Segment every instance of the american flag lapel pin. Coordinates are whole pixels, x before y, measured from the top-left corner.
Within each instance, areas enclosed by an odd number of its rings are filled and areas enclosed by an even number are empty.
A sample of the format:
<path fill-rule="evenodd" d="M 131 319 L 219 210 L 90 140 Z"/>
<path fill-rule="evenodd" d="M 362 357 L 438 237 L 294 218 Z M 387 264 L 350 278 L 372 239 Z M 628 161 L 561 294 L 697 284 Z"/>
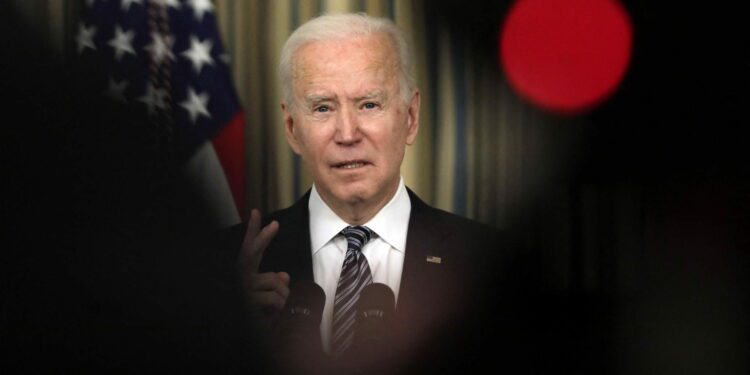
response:
<path fill-rule="evenodd" d="M 426 259 L 426 261 L 430 263 L 441 264 L 442 262 L 442 258 L 437 256 L 427 256 Z"/>

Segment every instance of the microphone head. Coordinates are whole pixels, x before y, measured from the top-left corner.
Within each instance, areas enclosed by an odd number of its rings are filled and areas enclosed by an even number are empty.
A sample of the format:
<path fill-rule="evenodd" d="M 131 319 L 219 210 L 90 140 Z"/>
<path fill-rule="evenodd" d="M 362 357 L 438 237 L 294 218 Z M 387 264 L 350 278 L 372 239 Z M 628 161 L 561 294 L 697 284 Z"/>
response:
<path fill-rule="evenodd" d="M 305 281 L 294 284 L 287 299 L 284 309 L 284 315 L 285 319 L 291 319 L 295 320 L 299 319 L 307 321 L 311 324 L 319 325 L 321 321 L 323 308 L 325 300 L 325 294 L 322 288 L 314 282 L 308 281 Z"/>
<path fill-rule="evenodd" d="M 391 289 L 385 284 L 375 283 L 364 288 L 361 293 L 357 305 L 357 312 L 355 326 L 355 335 L 352 350 L 361 352 L 373 353 L 387 350 L 390 343 L 390 334 L 393 328 L 391 322 L 395 313 L 395 296 Z"/>
<path fill-rule="evenodd" d="M 273 351 L 276 365 L 280 373 L 310 373 L 321 365 L 321 359 L 324 355 L 322 348 L 320 333 L 320 326 L 325 298 L 325 294 L 322 288 L 313 282 L 309 281 L 303 281 L 292 285 L 280 320 L 277 326 L 276 334 L 272 338 L 275 344 Z"/>
<path fill-rule="evenodd" d="M 385 315 L 391 316 L 395 311 L 395 297 L 393 292 L 387 285 L 380 283 L 374 283 L 365 287 L 360 294 L 357 309 L 358 318 L 361 316 L 365 318 L 383 317 Z"/>

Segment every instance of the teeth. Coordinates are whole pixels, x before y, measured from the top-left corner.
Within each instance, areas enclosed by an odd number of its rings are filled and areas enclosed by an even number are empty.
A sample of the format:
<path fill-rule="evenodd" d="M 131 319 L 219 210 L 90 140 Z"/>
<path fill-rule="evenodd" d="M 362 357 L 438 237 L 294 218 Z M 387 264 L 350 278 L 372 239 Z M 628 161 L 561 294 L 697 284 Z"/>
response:
<path fill-rule="evenodd" d="M 340 168 L 348 169 L 352 169 L 360 167 L 364 164 L 362 163 L 357 162 L 357 163 L 346 164 L 341 166 Z"/>

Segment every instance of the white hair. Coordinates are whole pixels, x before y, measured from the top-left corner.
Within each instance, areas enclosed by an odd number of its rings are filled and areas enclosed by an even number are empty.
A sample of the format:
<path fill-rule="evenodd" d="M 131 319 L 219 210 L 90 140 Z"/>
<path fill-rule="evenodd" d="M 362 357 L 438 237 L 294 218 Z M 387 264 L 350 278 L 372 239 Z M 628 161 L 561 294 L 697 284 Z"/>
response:
<path fill-rule="evenodd" d="M 403 32 L 389 19 L 372 17 L 362 13 L 342 13 L 340 14 L 326 14 L 310 20 L 302 25 L 293 32 L 284 45 L 281 52 L 279 67 L 279 76 L 282 87 L 283 97 L 287 105 L 293 106 L 294 100 L 293 83 L 294 55 L 302 47 L 312 42 L 359 37 L 365 37 L 379 34 L 387 36 L 391 43 L 391 47 L 398 57 L 399 73 L 399 88 L 404 102 L 408 104 L 416 85 L 413 76 L 413 64 L 410 51 Z"/>

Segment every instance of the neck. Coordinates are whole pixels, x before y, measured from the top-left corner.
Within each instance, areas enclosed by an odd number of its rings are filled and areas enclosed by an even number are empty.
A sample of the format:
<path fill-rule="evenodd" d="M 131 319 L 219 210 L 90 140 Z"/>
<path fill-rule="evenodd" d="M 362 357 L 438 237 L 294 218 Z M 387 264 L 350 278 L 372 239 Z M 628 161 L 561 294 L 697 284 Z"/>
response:
<path fill-rule="evenodd" d="M 352 202 L 339 202 L 326 196 L 320 191 L 318 191 L 322 200 L 330 207 L 333 212 L 350 225 L 354 226 L 359 225 L 363 225 L 372 219 L 395 195 L 400 184 L 400 179 L 396 184 L 386 190 L 385 194 L 380 194 L 369 201 L 363 200 Z"/>

